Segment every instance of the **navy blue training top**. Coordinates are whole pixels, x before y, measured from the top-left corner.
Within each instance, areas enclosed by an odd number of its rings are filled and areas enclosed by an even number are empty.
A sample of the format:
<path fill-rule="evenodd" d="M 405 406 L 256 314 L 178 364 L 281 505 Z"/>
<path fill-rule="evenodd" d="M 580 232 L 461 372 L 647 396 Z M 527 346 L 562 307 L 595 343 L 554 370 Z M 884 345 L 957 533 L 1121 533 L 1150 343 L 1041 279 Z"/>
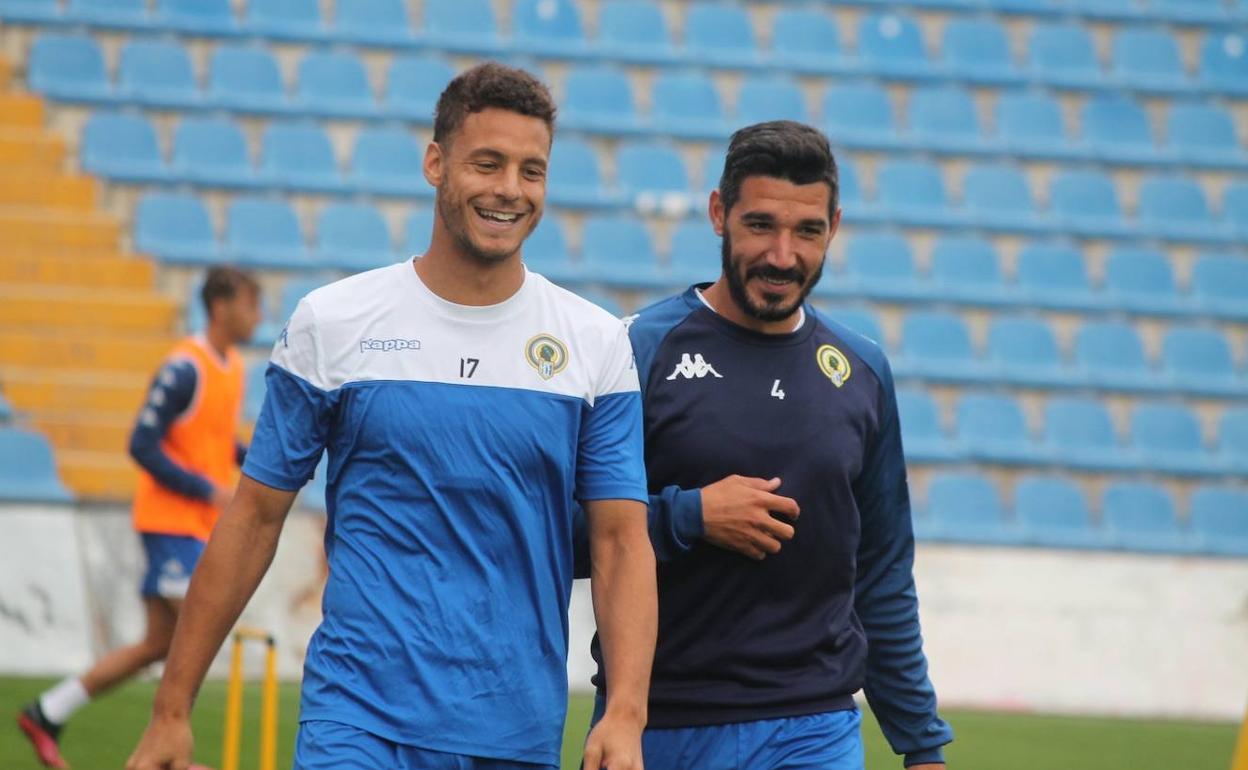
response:
<path fill-rule="evenodd" d="M 853 707 L 852 694 L 863 688 L 890 745 L 911 764 L 942 761 L 940 747 L 952 740 L 952 730 L 939 717 L 922 647 L 912 569 L 914 539 L 893 382 L 887 360 L 876 344 L 806 307 L 806 321 L 792 334 L 761 334 L 733 324 L 706 307 L 693 288 L 644 309 L 631 321 L 630 332 L 642 388 L 651 536 L 659 561 L 659 633 L 649 701 L 649 727 L 684 727 L 797 716 Z M 760 562 L 703 541 L 700 488 L 733 474 L 783 480 L 777 493 L 797 500 L 801 510 L 792 540 Z M 600 669 L 593 682 L 602 690 L 601 653 L 596 636 L 591 649 Z"/>

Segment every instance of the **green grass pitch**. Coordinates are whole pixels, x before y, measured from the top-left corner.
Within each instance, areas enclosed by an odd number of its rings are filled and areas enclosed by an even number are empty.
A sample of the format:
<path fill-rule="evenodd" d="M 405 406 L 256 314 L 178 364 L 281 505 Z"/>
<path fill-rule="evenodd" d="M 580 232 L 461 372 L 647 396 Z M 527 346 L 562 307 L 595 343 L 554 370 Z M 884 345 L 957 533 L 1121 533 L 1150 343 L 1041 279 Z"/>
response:
<path fill-rule="evenodd" d="M 1238 725 L 1064 717 L 949 711 L 945 715 L 954 726 L 959 738 L 946 753 L 952 770 L 1228 770 Z M 74 770 L 119 770 L 145 725 L 154 689 L 152 681 L 131 684 L 86 707 L 67 728 L 62 741 L 63 752 Z M 7 770 L 35 770 L 39 767 L 14 722 L 17 709 L 51 683 L 50 679 L 0 678 L 0 710 L 8 724 L 0 730 L 0 768 Z M 194 717 L 198 761 L 215 767 L 219 764 L 225 691 L 224 682 L 209 682 L 201 693 Z M 576 768 L 592 704 L 587 696 L 572 697 L 563 751 L 564 769 Z M 290 768 L 298 700 L 298 686 L 286 683 L 282 686 L 279 768 Z M 247 693 L 242 761 L 244 770 L 255 770 L 260 689 L 252 683 Z M 901 768 L 901 761 L 892 755 L 869 716 L 864 722 L 868 769 Z"/>

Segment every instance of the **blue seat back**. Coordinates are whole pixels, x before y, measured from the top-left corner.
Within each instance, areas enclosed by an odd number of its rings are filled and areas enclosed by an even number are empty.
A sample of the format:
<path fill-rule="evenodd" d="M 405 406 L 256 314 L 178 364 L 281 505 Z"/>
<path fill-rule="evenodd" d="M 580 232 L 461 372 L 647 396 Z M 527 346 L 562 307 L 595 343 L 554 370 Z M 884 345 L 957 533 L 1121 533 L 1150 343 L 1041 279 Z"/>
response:
<path fill-rule="evenodd" d="M 1077 363 L 1086 368 L 1099 371 L 1146 374 L 1149 368 L 1141 338 L 1133 325 L 1119 321 L 1090 321 L 1083 324 L 1076 333 L 1074 350 Z"/>
<path fill-rule="evenodd" d="M 558 216 L 547 213 L 524 244 L 523 255 L 525 262 L 540 272 L 542 265 L 567 262 L 570 257 L 562 224 Z"/>
<path fill-rule="evenodd" d="M 744 8 L 736 6 L 709 2 L 696 2 L 688 6 L 685 21 L 685 48 L 696 57 L 699 52 L 753 52 L 756 46 L 752 24 Z"/>
<path fill-rule="evenodd" d="M 987 286 L 1001 284 L 1001 275 L 997 253 L 992 243 L 985 239 L 973 236 L 944 236 L 937 239 L 932 248 L 931 261 L 931 277 L 944 284 L 959 287 L 970 286 Z"/>
<path fill-rule="evenodd" d="M 585 221 L 582 242 L 582 255 L 586 264 L 598 266 L 651 268 L 657 263 L 653 243 L 649 232 L 641 221 L 631 216 L 595 215 Z"/>
<path fill-rule="evenodd" d="M 404 227 L 404 249 L 408 254 L 415 255 L 421 254 L 430 246 L 434 225 L 434 214 L 431 209 L 421 208 L 410 213 Z"/>
<path fill-rule="evenodd" d="M 1234 367 L 1228 339 L 1218 329 L 1187 326 L 1177 326 L 1169 329 L 1163 338 L 1161 359 L 1167 370 L 1195 380 L 1203 376 L 1214 377 L 1228 377 L 1234 375 Z"/>
<path fill-rule="evenodd" d="M 1052 180 L 1050 190 L 1050 205 L 1053 211 L 1063 215 L 1085 217 L 1089 216 L 1110 219 L 1120 219 L 1123 214 L 1115 187 L 1109 176 L 1099 171 L 1081 170 L 1068 170 L 1057 173 Z"/>
<path fill-rule="evenodd" d="M 1194 491 L 1190 501 L 1190 527 L 1195 533 L 1215 538 L 1227 537 L 1239 540 L 1248 539 L 1248 494 L 1239 489 L 1224 487 L 1205 486 Z"/>
<path fill-rule="evenodd" d="M 33 41 L 28 64 L 29 81 L 33 90 L 41 92 L 70 86 L 76 88 L 106 89 L 108 80 L 102 52 L 96 40 L 86 35 L 68 34 L 41 34 Z"/>
<path fill-rule="evenodd" d="M 497 36 L 497 24 L 492 3 L 488 0 L 426 0 L 423 4 L 423 26 L 426 31 L 439 35 L 474 37 L 478 36 L 491 38 Z"/>
<path fill-rule="evenodd" d="M 564 114 L 582 114 L 600 119 L 617 117 L 626 122 L 636 119 L 637 110 L 632 87 L 626 74 L 618 68 L 598 65 L 570 69 L 565 82 Z"/>
<path fill-rule="evenodd" d="M 646 48 L 667 48 L 671 42 L 670 34 L 666 21 L 658 4 L 644 0 L 608 0 L 602 4 L 600 11 L 598 41 L 626 47 L 635 46 Z"/>
<path fill-rule="evenodd" d="M 303 242 L 298 219 L 292 207 L 284 201 L 247 196 L 235 198 L 229 205 L 227 212 L 227 243 L 233 250 L 249 253 L 263 253 L 270 249 L 283 252 L 301 249 Z"/>
<path fill-rule="evenodd" d="M 19 499 L 54 502 L 67 502 L 73 497 L 62 483 L 58 473 L 50 444 L 43 435 L 27 430 L 11 427 L 0 427 L 0 497 L 11 497 Z"/>
<path fill-rule="evenodd" d="M 401 128 L 365 127 L 357 134 L 352 157 L 352 171 L 356 178 L 409 176 L 415 178 L 423 178 L 423 151 L 410 131 Z"/>
<path fill-rule="evenodd" d="M 517 0 L 512 9 L 512 24 L 513 36 L 521 40 L 525 39 L 543 41 L 584 41 L 584 35 L 579 11 L 576 4 L 570 0 Z"/>
<path fill-rule="evenodd" d="M 957 526 L 974 527 L 982 526 L 997 527 L 1003 523 L 1005 517 L 998 490 L 987 477 L 977 473 L 948 472 L 933 475 L 927 489 L 927 503 L 929 516 L 936 521 Z"/>
<path fill-rule="evenodd" d="M 736 116 L 737 122 L 743 125 L 748 125 L 775 120 L 789 120 L 806 123 L 810 119 L 798 84 L 789 78 L 777 76 L 763 76 L 753 75 L 746 78 L 739 89 Z"/>
<path fill-rule="evenodd" d="M 262 142 L 261 169 L 272 174 L 337 174 L 337 165 L 328 135 L 320 125 L 309 123 L 288 124 L 284 123 L 270 123 L 263 136 Z"/>
<path fill-rule="evenodd" d="M 354 55 L 348 53 L 313 51 L 303 57 L 298 67 L 298 94 L 304 102 L 314 105 L 336 103 L 372 103 L 373 95 L 362 61 Z"/>
<path fill-rule="evenodd" d="M 246 174 L 251 168 L 245 136 L 237 123 L 227 119 L 186 117 L 181 120 L 174 135 L 172 164 L 175 169 L 216 172 L 224 170 L 233 170 Z"/>
<path fill-rule="evenodd" d="M 974 358 L 969 331 L 963 319 L 959 315 L 938 311 L 915 311 L 907 315 L 903 321 L 902 348 L 906 355 L 930 360 L 965 361 Z"/>
<path fill-rule="evenodd" d="M 979 164 L 969 168 L 963 179 L 963 199 L 966 206 L 974 210 L 1018 214 L 1034 213 L 1034 200 L 1022 171 L 1016 167 L 1002 164 L 987 165 Z"/>
<path fill-rule="evenodd" d="M 597 155 L 592 147 L 583 140 L 571 138 L 560 138 L 552 147 L 548 177 L 548 184 L 550 188 L 558 190 L 579 189 L 583 190 L 600 191 L 602 187 L 602 182 Z"/>
<path fill-rule="evenodd" d="M 237 26 L 230 0 L 156 0 L 155 8 L 158 25 L 173 24 L 176 28 L 201 30 L 205 32 L 221 32 L 234 30 Z"/>
<path fill-rule="evenodd" d="M 668 255 L 668 263 L 675 267 L 680 267 L 687 271 L 701 272 L 709 276 L 719 269 L 719 262 L 717 258 L 720 253 L 722 240 L 703 217 L 698 219 L 681 221 L 673 232 Z"/>
<path fill-rule="evenodd" d="M 824 95 L 822 119 L 831 136 L 835 137 L 840 131 L 847 130 L 868 133 L 891 133 L 895 127 L 894 112 L 886 91 L 877 86 L 869 84 L 845 84 L 828 87 Z"/>
<path fill-rule="evenodd" d="M 455 71 L 447 61 L 437 56 L 396 56 L 392 61 L 387 76 L 385 94 L 388 103 L 406 105 L 414 111 L 427 113 L 427 120 L 432 123 L 434 109 L 441 93 L 454 76 Z"/>
<path fill-rule="evenodd" d="M 209 92 L 218 98 L 227 98 L 232 95 L 239 94 L 254 98 L 271 97 L 280 100 L 284 97 L 285 91 L 276 60 L 267 48 L 255 46 L 219 45 L 212 53 L 210 68 Z"/>
<path fill-rule="evenodd" d="M 97 112 L 91 115 L 83 130 L 81 154 L 84 168 L 92 170 L 105 166 L 115 168 L 122 162 L 154 167 L 162 163 L 161 155 L 155 130 L 150 121 L 139 115 Z"/>
<path fill-rule="evenodd" d="M 1157 251 L 1135 247 L 1121 247 L 1109 253 L 1106 261 L 1105 278 L 1105 289 L 1132 295 L 1145 295 L 1161 297 L 1172 297 L 1176 291 L 1173 269 L 1167 256 Z"/>
<path fill-rule="evenodd" d="M 963 70 L 1002 71 L 1012 69 L 1014 65 L 1005 29 L 997 21 L 963 18 L 954 18 L 944 28 L 942 40 L 942 52 L 945 61 Z"/>
<path fill-rule="evenodd" d="M 680 153 L 674 146 L 653 142 L 638 142 L 621 145 L 617 152 L 618 183 L 626 194 L 635 195 L 642 192 L 667 192 L 686 193 L 692 188 Z"/>
<path fill-rule="evenodd" d="M 1049 400 L 1045 410 L 1045 435 L 1047 442 L 1060 450 L 1071 449 L 1113 449 L 1118 443 L 1110 415 L 1105 405 L 1100 401 L 1086 398 L 1060 397 Z"/>
<path fill-rule="evenodd" d="M 1203 450 L 1203 440 L 1199 423 L 1194 413 L 1188 407 L 1174 404 L 1142 403 L 1136 406 L 1131 415 L 1131 435 L 1134 446 L 1141 449 L 1166 452 L 1199 452 Z"/>
<path fill-rule="evenodd" d="M 915 279 L 916 273 L 912 251 L 908 239 L 896 233 L 861 232 L 854 235 L 846 248 L 845 256 L 847 271 L 854 276 L 877 281 L 886 280 L 907 281 Z"/>
<path fill-rule="evenodd" d="M 1198 255 L 1193 269 L 1191 285 L 1193 293 L 1199 297 L 1241 301 L 1248 302 L 1248 258 L 1231 253 L 1204 253 Z"/>
<path fill-rule="evenodd" d="M 1097 145 L 1112 147 L 1121 144 L 1146 145 L 1154 143 L 1149 120 L 1142 106 L 1125 95 L 1114 94 L 1093 97 L 1084 103 L 1081 115 L 1081 122 L 1084 138 Z"/>
<path fill-rule="evenodd" d="M 987 352 L 990 360 L 1014 367 L 1026 368 L 1055 367 L 1061 365 L 1061 357 L 1053 330 L 1046 321 L 1036 318 L 1004 316 L 993 319 L 989 326 Z"/>
<path fill-rule="evenodd" d="M 177 242 L 205 247 L 211 246 L 215 239 L 212 223 L 206 208 L 200 199 L 192 195 L 161 193 L 146 193 L 140 199 L 136 207 L 135 222 L 135 241 L 140 250 L 151 250 L 155 245 Z"/>
<path fill-rule="evenodd" d="M 1177 148 L 1209 151 L 1219 150 L 1234 154 L 1239 146 L 1232 117 L 1228 111 L 1221 107 L 1206 103 L 1177 103 L 1172 106 L 1167 116 L 1167 134 L 1170 145 Z"/>
<path fill-rule="evenodd" d="M 921 31 L 915 19 L 902 15 L 889 13 L 885 14 L 871 14 L 863 16 L 859 22 L 857 39 L 859 56 L 868 66 L 875 65 L 891 66 L 900 63 L 922 64 L 926 58 Z"/>
<path fill-rule="evenodd" d="M 1086 28 L 1078 25 L 1041 23 L 1033 26 L 1027 44 L 1028 60 L 1032 69 L 1040 73 L 1065 73 L 1069 72 L 1092 73 L 1099 71 L 1094 45 L 1090 34 Z"/>
<path fill-rule="evenodd" d="M 1227 407 L 1221 415 L 1218 426 L 1218 446 L 1224 452 L 1242 461 L 1248 462 L 1248 407 Z"/>
<path fill-rule="evenodd" d="M 827 57 L 839 55 L 841 49 L 838 29 L 831 15 L 819 10 L 796 8 L 780 8 L 773 20 L 771 50 L 773 56 L 787 57 L 804 56 Z"/>
<path fill-rule="evenodd" d="M 410 34 L 410 18 L 404 0 L 335 0 L 335 16 L 334 25 L 337 32 L 358 36 L 393 36 Z"/>
<path fill-rule="evenodd" d="M 147 96 L 175 95 L 190 99 L 196 95 L 197 87 L 190 60 L 185 48 L 179 44 L 160 41 L 132 40 L 122 50 L 118 79 L 121 90 L 125 93 L 140 97 Z"/>
<path fill-rule="evenodd" d="M 1031 289 L 1057 294 L 1068 291 L 1088 291 L 1089 283 L 1082 254 L 1074 247 L 1057 244 L 1033 243 L 1023 246 L 1018 255 L 1017 281 L 1019 285 Z"/>
<path fill-rule="evenodd" d="M 882 164 L 877 173 L 877 200 L 882 204 L 897 206 L 910 206 L 932 208 L 943 208 L 947 203 L 943 177 L 940 167 L 935 163 L 913 160 L 889 160 Z"/>
<path fill-rule="evenodd" d="M 1013 140 L 1052 143 L 1063 143 L 1067 141 L 1065 126 L 1060 107 L 1056 100 L 1047 94 L 1026 92 L 1005 92 L 999 97 L 996 107 L 996 123 L 998 135 Z"/>
<path fill-rule="evenodd" d="M 1149 482 L 1115 481 L 1106 487 L 1102 501 L 1102 517 L 1107 528 L 1118 531 L 1140 534 L 1178 534 L 1178 523 L 1173 499 L 1165 489 L 1158 485 Z"/>
<path fill-rule="evenodd" d="M 298 37 L 304 32 L 317 28 L 321 25 L 320 4 L 303 0 L 249 0 L 246 6 L 247 17 L 249 25 L 268 31 Z"/>
<path fill-rule="evenodd" d="M 1050 476 L 1027 476 L 1019 481 L 1015 490 L 1015 513 L 1022 524 L 1040 530 L 1083 530 L 1091 527 L 1091 518 L 1085 496 L 1073 482 L 1065 478 Z"/>
<path fill-rule="evenodd" d="M 837 307 L 827 312 L 827 316 L 834 321 L 867 338 L 882 343 L 884 339 L 882 327 L 878 316 L 875 311 L 864 307 Z"/>
<path fill-rule="evenodd" d="M 930 394 L 924 390 L 912 387 L 898 388 L 896 393 L 898 414 L 904 438 L 911 438 L 927 440 L 944 440 L 944 431 L 941 425 L 937 404 Z"/>
<path fill-rule="evenodd" d="M 1201 187 L 1195 180 L 1177 175 L 1150 176 L 1140 182 L 1137 216 L 1140 220 L 1164 225 L 1175 222 L 1190 224 L 1207 223 L 1212 219 L 1207 200 Z"/>
<path fill-rule="evenodd" d="M 377 208 L 369 204 L 336 202 L 326 205 L 319 213 L 317 225 L 317 242 L 321 251 L 332 255 L 336 252 L 364 252 L 390 256 L 392 249 L 390 235 L 384 218 Z"/>
<path fill-rule="evenodd" d="M 1018 401 L 1010 396 L 976 393 L 962 395 L 956 405 L 956 425 L 958 437 L 964 439 L 1025 444 L 1029 439 L 1025 416 Z"/>
<path fill-rule="evenodd" d="M 918 87 L 912 91 L 909 107 L 909 125 L 912 133 L 934 137 L 974 138 L 980 134 L 976 107 L 969 92 L 958 86 Z"/>
<path fill-rule="evenodd" d="M 672 118 L 714 119 L 723 117 L 722 102 L 714 84 L 708 76 L 699 72 L 662 73 L 655 79 L 652 92 L 652 113 L 656 116 L 662 116 Z"/>
<path fill-rule="evenodd" d="M 1114 36 L 1112 47 L 1112 59 L 1114 72 L 1124 75 L 1171 76 L 1182 76 L 1184 72 L 1177 40 L 1170 32 L 1161 30 L 1125 27 Z"/>
<path fill-rule="evenodd" d="M 1235 89 L 1243 89 L 1243 84 L 1248 82 L 1248 41 L 1242 32 L 1211 29 L 1205 35 L 1201 43 L 1199 57 L 1199 69 L 1206 82 L 1218 87 L 1225 87 Z"/>

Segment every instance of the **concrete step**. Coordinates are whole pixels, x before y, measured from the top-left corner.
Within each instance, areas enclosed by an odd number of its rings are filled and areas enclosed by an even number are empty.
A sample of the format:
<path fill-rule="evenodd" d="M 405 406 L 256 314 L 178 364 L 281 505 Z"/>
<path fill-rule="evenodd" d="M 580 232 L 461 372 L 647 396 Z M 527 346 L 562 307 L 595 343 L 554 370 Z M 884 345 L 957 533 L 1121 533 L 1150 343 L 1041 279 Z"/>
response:
<path fill-rule="evenodd" d="M 38 332 L 60 329 L 99 333 L 114 331 L 124 335 L 134 333 L 168 338 L 175 330 L 180 308 L 171 298 L 145 291 L 122 289 L 96 289 L 52 287 L 30 284 L 0 286 L 0 330 L 13 332 L 28 329 Z"/>
<path fill-rule="evenodd" d="M 127 454 L 130 436 L 134 423 L 134 416 L 115 413 L 85 414 L 66 413 L 61 416 L 49 416 L 31 415 L 28 422 L 47 436 L 57 452 L 82 450 L 95 452 Z"/>
<path fill-rule="evenodd" d="M 0 360 L 5 366 L 26 367 L 44 367 L 52 369 L 94 369 L 104 372 L 152 372 L 171 348 L 175 340 L 174 336 L 133 338 L 106 335 L 95 333 L 67 333 L 63 331 L 46 331 L 40 332 L 0 329 Z"/>
<path fill-rule="evenodd" d="M 95 210 L 96 201 L 97 181 L 90 177 L 73 175 L 26 173 L 5 170 L 0 172 L 0 206 L 15 205 L 57 209 L 69 212 L 87 212 Z"/>
<path fill-rule="evenodd" d="M 59 472 L 66 485 L 80 498 L 96 500 L 121 501 L 132 499 L 138 472 L 137 467 L 125 452 L 103 452 L 87 450 L 57 450 L 56 456 Z"/>
<path fill-rule="evenodd" d="M 6 250 L 0 253 L 0 285 L 26 284 L 117 289 L 147 289 L 154 284 L 155 264 L 146 259 L 115 254 L 89 255 L 57 255 L 35 250 L 22 253 L 11 253 Z"/>
<path fill-rule="evenodd" d="M 32 94 L 10 91 L 0 92 L 0 129 L 21 129 L 41 131 L 45 128 L 45 113 L 43 100 Z M 0 62 L 0 82 L 6 77 L 5 63 Z M 4 84 L 0 83 L 0 89 Z"/>
<path fill-rule="evenodd" d="M 25 169 L 40 170 L 52 173 L 59 173 L 64 170 L 67 151 L 66 144 L 62 138 L 31 128 L 10 128 L 0 127 L 0 163 L 6 170 Z"/>
<path fill-rule="evenodd" d="M 7 364 L 0 365 L 0 386 L 15 409 L 35 417 L 57 417 L 70 414 L 97 413 L 117 415 L 136 414 L 144 399 L 150 378 L 155 370 L 143 373 L 129 372 L 112 373 L 96 370 L 18 367 Z"/>
<path fill-rule="evenodd" d="M 23 248 L 39 247 L 108 250 L 116 251 L 120 243 L 121 227 L 119 222 L 111 216 L 90 212 L 76 212 L 72 214 L 23 206 L 0 206 L 0 242 L 10 247 Z"/>

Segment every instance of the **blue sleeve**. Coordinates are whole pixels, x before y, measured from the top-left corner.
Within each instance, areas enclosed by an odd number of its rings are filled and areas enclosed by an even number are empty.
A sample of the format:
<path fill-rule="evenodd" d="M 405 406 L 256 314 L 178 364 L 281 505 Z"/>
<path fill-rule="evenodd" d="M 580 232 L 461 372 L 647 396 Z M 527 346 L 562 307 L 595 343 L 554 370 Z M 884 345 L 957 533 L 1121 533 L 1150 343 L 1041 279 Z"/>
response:
<path fill-rule="evenodd" d="M 577 501 L 607 499 L 629 499 L 643 501 L 647 500 L 644 464 L 640 395 L 635 391 L 599 396 L 583 418 L 578 453 L 575 485 Z"/>
<path fill-rule="evenodd" d="M 197 374 L 194 366 L 189 360 L 174 360 L 165 364 L 152 381 L 146 401 L 130 437 L 129 452 L 133 459 L 162 486 L 176 493 L 192 499 L 206 501 L 211 499 L 215 487 L 209 479 L 183 467 L 171 459 L 162 448 L 162 442 L 171 425 L 181 416 L 193 400 L 197 383 Z"/>
<path fill-rule="evenodd" d="M 242 471 L 247 476 L 267 486 L 288 491 L 297 491 L 311 478 L 327 442 L 335 411 L 335 394 L 323 390 L 278 365 L 270 363 L 265 375 L 267 390 Z"/>
<path fill-rule="evenodd" d="M 936 694 L 930 680 L 920 632 L 917 595 L 913 575 L 914 543 L 910 505 L 895 394 L 887 362 L 882 360 L 877 372 L 881 388 L 879 426 L 854 489 L 862 524 L 856 582 L 856 610 L 869 642 L 864 693 L 893 751 L 905 755 L 906 766 L 928 762 L 943 762 L 942 746 L 954 740 L 951 728 L 938 716 Z"/>
<path fill-rule="evenodd" d="M 700 490 L 685 490 L 672 485 L 656 495 L 649 495 L 648 506 L 648 525 L 650 538 L 658 561 L 663 562 L 672 560 L 689 549 L 703 535 L 703 527 Z M 574 511 L 573 543 L 574 547 L 574 579 L 589 578 L 591 562 L 589 549 L 588 526 L 583 508 L 578 505 Z"/>

